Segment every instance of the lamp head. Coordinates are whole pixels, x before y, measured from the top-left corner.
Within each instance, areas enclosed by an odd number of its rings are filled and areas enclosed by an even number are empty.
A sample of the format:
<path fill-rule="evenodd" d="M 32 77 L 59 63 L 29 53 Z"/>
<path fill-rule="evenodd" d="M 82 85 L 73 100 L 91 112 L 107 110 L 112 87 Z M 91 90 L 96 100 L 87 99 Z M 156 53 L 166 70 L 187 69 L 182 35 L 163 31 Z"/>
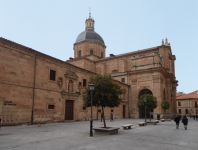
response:
<path fill-rule="evenodd" d="M 89 84 L 89 90 L 92 91 L 94 90 L 95 85 L 93 84 Z"/>
<path fill-rule="evenodd" d="M 144 98 L 144 102 L 145 104 L 147 100 L 145 99 L 147 98 Z"/>

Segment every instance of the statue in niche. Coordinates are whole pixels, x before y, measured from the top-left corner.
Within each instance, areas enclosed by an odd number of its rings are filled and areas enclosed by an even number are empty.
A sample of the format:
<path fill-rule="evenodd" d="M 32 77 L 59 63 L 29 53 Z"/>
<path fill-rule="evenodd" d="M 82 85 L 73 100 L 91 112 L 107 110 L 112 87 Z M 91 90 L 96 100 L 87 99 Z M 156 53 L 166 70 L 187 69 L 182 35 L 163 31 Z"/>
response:
<path fill-rule="evenodd" d="M 73 92 L 73 81 L 71 79 L 68 84 L 68 92 Z"/>

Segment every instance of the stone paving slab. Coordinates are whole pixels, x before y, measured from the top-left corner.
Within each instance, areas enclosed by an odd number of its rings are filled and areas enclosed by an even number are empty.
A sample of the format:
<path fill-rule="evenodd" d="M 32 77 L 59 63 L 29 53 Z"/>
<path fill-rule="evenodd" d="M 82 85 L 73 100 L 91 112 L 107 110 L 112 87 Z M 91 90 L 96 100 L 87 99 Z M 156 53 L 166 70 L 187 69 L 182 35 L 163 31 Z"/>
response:
<path fill-rule="evenodd" d="M 113 122 L 107 121 L 107 127 L 120 127 L 125 124 L 133 124 L 133 128 L 129 130 L 124 130 L 121 128 L 116 135 L 96 134 L 94 132 L 94 137 L 89 137 L 89 130 L 90 122 L 88 121 L 77 122 L 57 123 L 42 125 L 39 128 L 37 125 L 25 126 L 27 125 L 8 127 L 2 127 L 0 131 L 0 150 L 198 150 L 198 121 L 194 121 L 193 119 L 189 119 L 188 130 L 184 130 L 182 123 L 179 129 L 176 129 L 175 123 L 173 121 L 169 122 L 161 122 L 156 125 L 152 125 L 141 127 L 139 127 L 138 122 L 144 121 L 144 119 L 118 119 Z M 101 127 L 104 125 L 99 121 L 93 121 L 93 127 Z"/>

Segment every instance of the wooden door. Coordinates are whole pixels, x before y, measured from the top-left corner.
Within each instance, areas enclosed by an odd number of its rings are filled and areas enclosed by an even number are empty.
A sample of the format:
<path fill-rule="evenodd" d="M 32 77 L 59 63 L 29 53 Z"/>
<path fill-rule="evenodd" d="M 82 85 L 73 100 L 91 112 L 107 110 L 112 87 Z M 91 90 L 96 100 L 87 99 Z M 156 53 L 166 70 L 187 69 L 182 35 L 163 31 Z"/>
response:
<path fill-rule="evenodd" d="M 123 118 L 125 118 L 125 105 L 123 105 Z"/>
<path fill-rule="evenodd" d="M 71 100 L 66 100 L 66 101 L 65 105 L 66 103 L 65 110 L 65 120 L 73 120 L 73 112 L 74 102 Z"/>

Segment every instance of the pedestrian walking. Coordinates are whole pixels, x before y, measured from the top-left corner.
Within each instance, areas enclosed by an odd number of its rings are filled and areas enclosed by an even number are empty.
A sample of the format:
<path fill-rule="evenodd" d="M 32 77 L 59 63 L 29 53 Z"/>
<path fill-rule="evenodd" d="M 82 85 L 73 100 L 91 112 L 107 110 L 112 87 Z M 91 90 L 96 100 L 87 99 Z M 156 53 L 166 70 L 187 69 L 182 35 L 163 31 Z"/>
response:
<path fill-rule="evenodd" d="M 193 117 L 195 121 L 195 114 Z"/>
<path fill-rule="evenodd" d="M 114 121 L 113 118 L 113 114 L 111 113 L 110 117 L 110 121 Z"/>
<path fill-rule="evenodd" d="M 180 114 L 179 116 L 179 120 L 181 120 L 182 116 Z"/>
<path fill-rule="evenodd" d="M 101 123 L 103 119 L 103 113 L 101 113 Z"/>
<path fill-rule="evenodd" d="M 176 129 L 179 129 L 179 125 L 180 119 L 178 115 L 177 115 L 175 119 L 174 120 L 176 123 Z"/>
<path fill-rule="evenodd" d="M 1 129 L 1 117 L 0 119 L 0 131 Z"/>
<path fill-rule="evenodd" d="M 196 122 L 198 119 L 198 115 L 196 113 Z"/>
<path fill-rule="evenodd" d="M 184 114 L 182 121 L 182 122 L 184 125 L 184 129 L 187 130 L 188 120 Z"/>
<path fill-rule="evenodd" d="M 160 114 L 157 114 L 157 119 L 160 120 Z"/>

